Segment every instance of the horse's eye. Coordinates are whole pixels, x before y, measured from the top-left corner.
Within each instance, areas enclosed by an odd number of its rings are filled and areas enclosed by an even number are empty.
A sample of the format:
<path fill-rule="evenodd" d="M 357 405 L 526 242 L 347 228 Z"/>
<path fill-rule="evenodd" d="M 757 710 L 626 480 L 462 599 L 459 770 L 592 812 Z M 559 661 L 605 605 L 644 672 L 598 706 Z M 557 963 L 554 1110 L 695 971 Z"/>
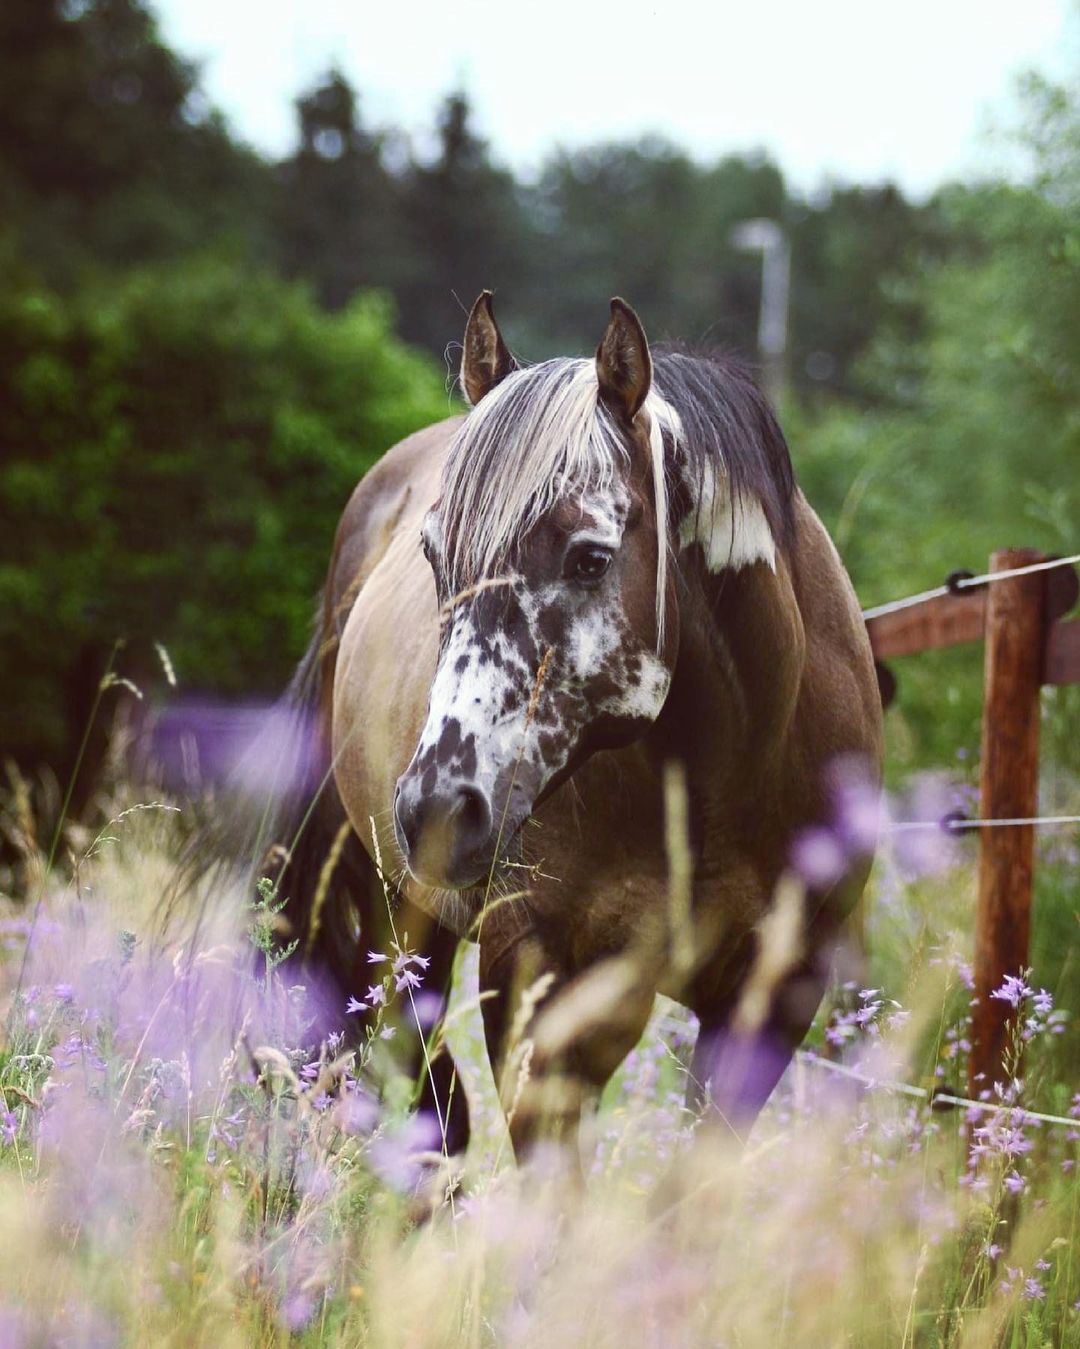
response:
<path fill-rule="evenodd" d="M 574 551 L 568 560 L 566 571 L 567 576 L 582 585 L 595 585 L 605 575 L 611 563 L 613 555 L 612 551 L 601 546 L 590 545 Z"/>

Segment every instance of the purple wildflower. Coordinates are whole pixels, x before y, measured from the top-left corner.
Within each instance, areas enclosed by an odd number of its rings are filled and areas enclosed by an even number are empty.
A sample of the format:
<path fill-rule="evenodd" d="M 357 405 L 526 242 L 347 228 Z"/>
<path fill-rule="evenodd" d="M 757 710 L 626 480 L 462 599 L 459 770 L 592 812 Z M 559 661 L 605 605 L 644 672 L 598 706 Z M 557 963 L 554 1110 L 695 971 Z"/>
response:
<path fill-rule="evenodd" d="M 350 996 L 346 1005 L 346 1014 L 352 1014 L 368 1010 L 368 1004 L 358 1000 L 354 997 Z"/>
<path fill-rule="evenodd" d="M 1040 1301 L 1045 1300 L 1046 1294 L 1045 1289 L 1039 1280 L 1034 1277 L 1030 1277 L 1024 1281 L 1023 1295 L 1025 1300 L 1032 1301 L 1036 1300 Z"/>
<path fill-rule="evenodd" d="M 895 808 L 897 819 L 925 826 L 893 833 L 889 840 L 900 874 L 907 879 L 919 879 L 940 873 L 954 866 L 961 854 L 958 837 L 940 827 L 942 821 L 964 805 L 954 782 L 939 774 L 923 774 L 916 778 Z"/>
<path fill-rule="evenodd" d="M 792 867 L 805 884 L 815 889 L 827 889 L 841 879 L 847 868 L 846 854 L 835 834 L 830 830 L 819 827 L 810 827 L 799 832 L 792 843 L 790 858 Z"/>
<path fill-rule="evenodd" d="M 1014 1110 L 1012 1122 L 1007 1118 L 1006 1112 L 996 1112 L 987 1123 L 974 1128 L 973 1133 L 976 1141 L 969 1150 L 972 1158 L 997 1154 L 1011 1158 L 1024 1155 L 1032 1150 L 1033 1144 L 1023 1133 L 1023 1112 Z"/>
<path fill-rule="evenodd" d="M 4 1109 L 0 1111 L 0 1139 L 4 1146 L 13 1146 L 19 1129 L 18 1116 L 10 1110 Z"/>
<path fill-rule="evenodd" d="M 338 1126 L 345 1134 L 369 1133 L 378 1122 L 379 1110 L 377 1102 L 365 1092 L 357 1088 L 346 1093 L 339 1102 L 335 1111 L 334 1118 Z"/>
<path fill-rule="evenodd" d="M 443 999 L 436 993 L 432 991 L 421 991 L 414 1000 L 413 1008 L 417 1024 L 421 1030 L 427 1031 L 439 1021 L 444 1009 Z"/>
<path fill-rule="evenodd" d="M 396 977 L 395 983 L 397 991 L 401 992 L 407 989 L 419 989 L 422 984 L 422 979 L 412 970 L 408 969 L 404 969 L 401 974 Z"/>
<path fill-rule="evenodd" d="M 1013 1008 L 1018 1008 L 1022 1000 L 1031 995 L 1032 991 L 1022 976 L 1006 975 L 1001 987 L 991 992 L 992 998 L 1008 1002 Z"/>
<path fill-rule="evenodd" d="M 281 1307 L 281 1317 L 284 1324 L 290 1332 L 299 1333 L 310 1323 L 316 1312 L 316 1300 L 308 1293 L 299 1291 L 291 1294 L 285 1299 Z"/>
<path fill-rule="evenodd" d="M 369 986 L 366 996 L 369 1007 L 385 1006 L 387 999 L 386 988 L 381 984 Z"/>
<path fill-rule="evenodd" d="M 419 1177 L 422 1165 L 421 1154 L 438 1149 L 441 1143 L 441 1131 L 435 1118 L 427 1113 L 410 1117 L 399 1129 L 382 1135 L 372 1142 L 370 1154 L 372 1167 L 381 1178 L 394 1188 L 401 1190 L 409 1190 Z"/>
<path fill-rule="evenodd" d="M 422 970 L 426 970 L 430 964 L 430 959 L 419 954 L 406 951 L 399 950 L 393 961 L 392 968 L 394 974 L 399 975 L 410 965 L 418 966 Z"/>
<path fill-rule="evenodd" d="M 230 1150 L 235 1150 L 239 1142 L 239 1136 L 238 1131 L 243 1123 L 243 1108 L 236 1110 L 233 1115 L 222 1118 L 213 1125 L 210 1131 L 210 1141 L 221 1141 Z"/>
<path fill-rule="evenodd" d="M 883 804 L 881 791 L 864 761 L 849 757 L 840 760 L 832 766 L 831 773 L 835 829 L 849 853 L 857 856 L 872 853 L 877 845 L 883 818 Z"/>

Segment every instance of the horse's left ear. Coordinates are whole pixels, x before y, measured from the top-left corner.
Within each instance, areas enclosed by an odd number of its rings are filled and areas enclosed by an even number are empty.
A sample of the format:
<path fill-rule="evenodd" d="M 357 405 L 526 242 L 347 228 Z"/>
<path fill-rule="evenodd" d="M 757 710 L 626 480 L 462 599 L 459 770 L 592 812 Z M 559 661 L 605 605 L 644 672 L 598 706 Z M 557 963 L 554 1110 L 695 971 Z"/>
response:
<path fill-rule="evenodd" d="M 597 374 L 601 396 L 630 419 L 639 411 L 649 392 L 652 378 L 652 363 L 647 340 L 641 323 L 633 309 L 617 296 L 611 300 L 611 317 L 596 353 Z"/>
<path fill-rule="evenodd" d="M 475 406 L 492 389 L 519 366 L 504 342 L 494 316 L 491 291 L 484 290 L 473 305 L 466 327 L 461 370 L 461 383 L 470 406 Z"/>

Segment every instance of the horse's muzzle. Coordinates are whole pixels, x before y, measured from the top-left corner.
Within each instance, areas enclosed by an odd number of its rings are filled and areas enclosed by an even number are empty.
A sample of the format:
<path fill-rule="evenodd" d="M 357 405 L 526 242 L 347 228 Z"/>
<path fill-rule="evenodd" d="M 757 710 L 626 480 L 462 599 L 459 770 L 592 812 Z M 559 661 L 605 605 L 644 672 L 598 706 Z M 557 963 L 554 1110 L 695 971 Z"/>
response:
<path fill-rule="evenodd" d="M 485 792 L 475 783 L 457 781 L 424 793 L 416 781 L 406 776 L 399 781 L 395 794 L 394 817 L 397 838 L 410 872 L 422 884 L 435 888 L 466 889 L 483 880 L 491 870 L 496 842 L 492 828 L 493 816 L 491 804 Z"/>

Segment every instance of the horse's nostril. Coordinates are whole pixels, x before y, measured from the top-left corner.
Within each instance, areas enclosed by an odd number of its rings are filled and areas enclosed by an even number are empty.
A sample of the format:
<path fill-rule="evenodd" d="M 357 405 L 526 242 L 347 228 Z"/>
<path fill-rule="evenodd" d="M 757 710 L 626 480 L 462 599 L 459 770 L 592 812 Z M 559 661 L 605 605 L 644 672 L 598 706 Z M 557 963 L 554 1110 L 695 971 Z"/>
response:
<path fill-rule="evenodd" d="M 426 794 L 415 789 L 415 784 L 398 788 L 394 804 L 394 815 L 398 839 L 413 874 L 433 884 L 456 884 L 461 876 L 483 866 L 491 835 L 492 813 L 487 794 L 473 783 L 447 783 Z"/>
<path fill-rule="evenodd" d="M 491 812 L 486 796 L 476 787 L 469 785 L 459 785 L 450 813 L 457 834 L 459 850 L 465 851 L 487 840 L 490 831 Z"/>

